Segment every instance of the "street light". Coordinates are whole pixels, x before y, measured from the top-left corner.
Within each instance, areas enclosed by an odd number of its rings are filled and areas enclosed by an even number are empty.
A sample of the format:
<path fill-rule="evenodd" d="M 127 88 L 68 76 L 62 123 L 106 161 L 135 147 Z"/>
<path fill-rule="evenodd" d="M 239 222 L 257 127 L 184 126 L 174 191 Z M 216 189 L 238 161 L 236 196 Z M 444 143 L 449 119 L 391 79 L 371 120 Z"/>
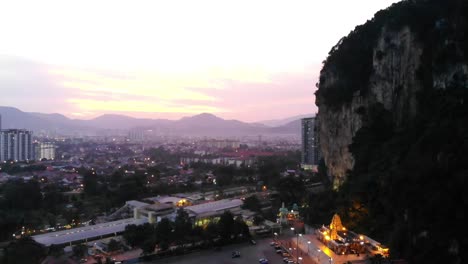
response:
<path fill-rule="evenodd" d="M 307 241 L 308 247 L 308 253 L 309 255 L 311 241 Z"/>
<path fill-rule="evenodd" d="M 298 259 L 298 263 L 302 262 L 302 257 L 299 257 Z"/>
<path fill-rule="evenodd" d="M 320 263 L 320 254 L 321 250 L 319 249 L 317 249 L 318 254 L 317 255 L 318 263 Z"/>
<path fill-rule="evenodd" d="M 301 236 L 303 235 L 299 233 L 297 234 L 296 235 L 296 239 L 297 237 L 296 242 L 296 261 L 299 262 L 299 251 L 298 253 L 299 249 L 299 236 Z M 291 229 L 294 233 L 295 228 L 293 227 L 291 227 Z"/>

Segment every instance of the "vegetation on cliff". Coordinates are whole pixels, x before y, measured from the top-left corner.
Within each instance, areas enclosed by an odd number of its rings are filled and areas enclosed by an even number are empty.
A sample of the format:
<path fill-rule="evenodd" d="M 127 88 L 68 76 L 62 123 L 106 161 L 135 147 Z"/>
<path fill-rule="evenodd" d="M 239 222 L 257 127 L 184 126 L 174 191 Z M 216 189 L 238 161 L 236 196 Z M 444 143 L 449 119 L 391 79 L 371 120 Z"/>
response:
<path fill-rule="evenodd" d="M 425 95 L 425 109 L 410 127 L 397 131 L 393 128 L 389 113 L 378 104 L 369 112 L 365 125 L 357 134 L 350 148 L 356 161 L 353 171 L 348 174 L 348 178 L 340 190 L 336 202 L 343 218 L 350 228 L 370 234 L 382 241 L 388 242 L 392 251 L 392 256 L 408 258 L 413 263 L 455 263 L 462 258 L 466 260 L 466 253 L 461 249 L 467 242 L 463 231 L 465 227 L 464 210 L 468 197 L 465 191 L 465 179 L 468 173 L 468 107 L 465 103 L 468 99 L 468 88 L 452 87 L 445 90 L 436 91 Z"/>
<path fill-rule="evenodd" d="M 348 36 L 344 37 L 331 49 L 322 69 L 316 96 L 328 106 L 336 107 L 350 102 L 353 96 L 357 91 L 361 95 L 365 95 L 369 87 L 369 82 L 373 69 L 374 52 L 377 59 L 381 58 L 384 54 L 380 51 L 374 49 L 383 29 L 396 32 L 408 26 L 425 48 L 423 56 L 425 64 L 421 69 L 421 78 L 429 85 L 433 85 L 427 77 L 431 75 L 429 71 L 439 71 L 449 65 L 462 61 L 468 61 L 468 34 L 467 1 L 461 0 L 407 0 L 394 4 L 390 7 L 375 14 L 374 18 L 361 25 L 357 26 Z M 328 79 L 332 74 L 333 80 Z"/>

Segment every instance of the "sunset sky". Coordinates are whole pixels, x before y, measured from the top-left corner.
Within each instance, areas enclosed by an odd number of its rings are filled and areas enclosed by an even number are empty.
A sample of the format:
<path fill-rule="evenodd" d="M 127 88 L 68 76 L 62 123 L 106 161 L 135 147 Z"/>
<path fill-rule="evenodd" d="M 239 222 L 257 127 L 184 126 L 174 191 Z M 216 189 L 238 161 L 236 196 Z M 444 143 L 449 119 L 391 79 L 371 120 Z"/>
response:
<path fill-rule="evenodd" d="M 356 26 L 371 18 L 375 12 L 398 1 L 386 0 L 330 0 L 288 1 L 232 0 L 142 1 L 96 0 L 20 1 L 3 1 L 0 10 L 0 105 L 16 107 L 24 111 L 64 114 L 69 117 L 87 119 L 106 113 L 126 114 L 137 117 L 168 118 L 172 119 L 204 112 L 212 113 L 224 118 L 231 118 L 247 121 L 255 121 L 280 118 L 316 112 L 314 92 L 322 62 L 333 45 Z"/>

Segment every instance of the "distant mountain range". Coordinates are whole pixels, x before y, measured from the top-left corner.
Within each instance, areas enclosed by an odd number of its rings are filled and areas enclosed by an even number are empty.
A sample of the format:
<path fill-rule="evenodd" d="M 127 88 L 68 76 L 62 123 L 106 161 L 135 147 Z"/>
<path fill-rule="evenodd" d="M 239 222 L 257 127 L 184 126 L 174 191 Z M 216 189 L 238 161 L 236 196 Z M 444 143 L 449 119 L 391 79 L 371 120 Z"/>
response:
<path fill-rule="evenodd" d="M 151 119 L 135 118 L 123 115 L 107 114 L 88 120 L 72 119 L 60 114 L 49 114 L 28 112 L 24 112 L 16 108 L 0 106 L 0 115 L 2 115 L 2 128 L 23 128 L 32 130 L 36 133 L 53 133 L 65 135 L 99 135 L 115 133 L 126 134 L 128 130 L 135 129 L 152 129 L 156 134 L 166 135 L 221 136 L 264 135 L 300 135 L 300 119 L 302 116 L 290 118 L 282 120 L 272 120 L 264 122 L 248 123 L 236 120 L 226 120 L 211 114 L 205 113 L 176 120 L 160 119 Z M 271 124 L 279 124 L 274 126 Z"/>
<path fill-rule="evenodd" d="M 297 121 L 303 118 L 313 117 L 316 115 L 314 114 L 302 114 L 304 115 L 300 115 L 282 119 L 281 119 L 268 120 L 257 122 L 268 126 L 275 127 L 282 126 L 292 122 Z"/>

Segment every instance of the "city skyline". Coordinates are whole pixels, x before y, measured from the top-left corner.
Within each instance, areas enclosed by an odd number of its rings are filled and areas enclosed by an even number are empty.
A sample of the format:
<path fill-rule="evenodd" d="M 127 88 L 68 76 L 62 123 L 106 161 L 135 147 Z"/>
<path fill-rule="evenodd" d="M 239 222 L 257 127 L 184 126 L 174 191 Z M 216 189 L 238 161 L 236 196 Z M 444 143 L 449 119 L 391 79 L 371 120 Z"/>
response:
<path fill-rule="evenodd" d="M 314 92 L 322 62 L 333 45 L 356 26 L 371 18 L 376 11 L 387 7 L 397 1 L 381 0 L 377 1 L 360 1 L 358 9 L 357 3 L 300 1 L 290 4 L 239 1 L 221 4 L 216 1 L 204 1 L 176 3 L 143 1 L 136 4 L 132 2 L 110 3 L 105 1 L 65 3 L 58 1 L 27 2 L 28 10 L 21 7 L 26 5 L 21 1 L 9 3 L 0 11 L 0 26 L 4 40 L 0 49 L 0 86 L 2 90 L 0 105 L 16 107 L 29 112 L 60 113 L 72 118 L 90 119 L 103 114 L 121 114 L 141 118 L 163 118 L 174 119 L 206 112 L 228 119 L 236 119 L 248 122 L 280 118 L 316 112 Z"/>

